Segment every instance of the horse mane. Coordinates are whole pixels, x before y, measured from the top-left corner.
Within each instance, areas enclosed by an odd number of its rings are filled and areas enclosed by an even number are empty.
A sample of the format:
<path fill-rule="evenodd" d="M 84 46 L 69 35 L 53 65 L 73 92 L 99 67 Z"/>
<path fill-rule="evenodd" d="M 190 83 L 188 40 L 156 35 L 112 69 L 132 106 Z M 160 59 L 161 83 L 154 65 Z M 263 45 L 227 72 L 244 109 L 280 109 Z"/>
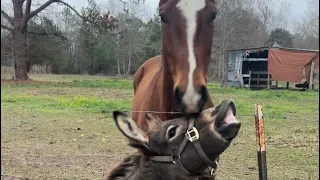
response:
<path fill-rule="evenodd" d="M 136 93 L 136 90 L 143 76 L 143 72 L 144 68 L 142 65 L 136 72 L 134 76 L 133 82 L 134 94 Z"/>
<path fill-rule="evenodd" d="M 119 180 L 125 178 L 129 173 L 133 172 L 139 167 L 140 161 L 140 160 L 142 156 L 140 153 L 136 153 L 131 155 L 130 155 L 124 159 L 122 163 L 112 170 L 109 174 L 107 178 L 107 180 Z"/>

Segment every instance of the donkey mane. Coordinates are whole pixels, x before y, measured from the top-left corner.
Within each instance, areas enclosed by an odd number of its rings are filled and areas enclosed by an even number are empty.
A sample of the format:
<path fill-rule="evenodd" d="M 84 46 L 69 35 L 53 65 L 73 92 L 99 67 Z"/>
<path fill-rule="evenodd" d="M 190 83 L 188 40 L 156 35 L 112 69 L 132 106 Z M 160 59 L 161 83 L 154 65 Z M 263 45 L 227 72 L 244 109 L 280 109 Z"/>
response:
<path fill-rule="evenodd" d="M 140 160 L 142 156 L 140 153 L 134 153 L 136 154 L 132 154 L 125 158 L 122 163 L 112 170 L 109 174 L 107 179 L 110 180 L 118 180 L 124 178 L 131 172 L 135 172 L 135 168 L 136 170 L 139 166 L 140 162 Z"/>

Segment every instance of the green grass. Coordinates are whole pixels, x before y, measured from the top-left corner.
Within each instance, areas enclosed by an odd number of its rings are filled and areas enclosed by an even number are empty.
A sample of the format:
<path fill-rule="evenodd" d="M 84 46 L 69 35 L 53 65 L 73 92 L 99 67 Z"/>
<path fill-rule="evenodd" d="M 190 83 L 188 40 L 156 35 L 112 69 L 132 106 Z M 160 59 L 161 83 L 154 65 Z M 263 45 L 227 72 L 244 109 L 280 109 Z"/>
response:
<path fill-rule="evenodd" d="M 134 150 L 126 146 L 125 138 L 118 132 L 111 118 L 111 112 L 116 109 L 131 110 L 133 91 L 132 80 L 111 79 L 103 76 L 55 75 L 31 75 L 32 79 L 44 81 L 67 82 L 66 84 L 32 85 L 13 85 L 1 86 L 1 161 L 2 174 L 18 175 L 35 179 L 100 179 L 114 166 Z M 257 160 L 254 122 L 253 117 L 253 107 L 255 103 L 262 103 L 265 117 L 265 129 L 267 152 L 268 178 L 273 180 L 294 179 L 318 179 L 319 137 L 318 133 L 319 111 L 318 92 L 297 92 L 285 90 L 271 90 L 252 91 L 243 89 L 227 88 L 222 88 L 217 84 L 209 83 L 208 88 L 216 105 L 226 98 L 233 98 L 237 106 L 237 115 L 242 124 L 239 136 L 221 157 L 217 180 L 250 179 L 258 179 Z"/>

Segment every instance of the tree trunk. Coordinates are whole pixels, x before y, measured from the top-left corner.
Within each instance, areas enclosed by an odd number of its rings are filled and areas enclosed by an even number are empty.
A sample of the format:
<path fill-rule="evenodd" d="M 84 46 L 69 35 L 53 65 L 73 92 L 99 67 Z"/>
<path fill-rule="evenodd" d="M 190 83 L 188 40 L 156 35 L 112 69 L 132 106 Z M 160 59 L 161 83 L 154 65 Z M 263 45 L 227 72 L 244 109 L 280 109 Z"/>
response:
<path fill-rule="evenodd" d="M 121 76 L 120 65 L 120 59 L 119 54 L 117 58 L 117 62 L 118 76 L 120 77 Z"/>
<path fill-rule="evenodd" d="M 132 52 L 130 49 L 129 56 L 128 65 L 127 69 L 126 76 L 128 76 L 130 72 L 131 64 Z"/>
<path fill-rule="evenodd" d="M 13 46 L 13 57 L 15 73 L 13 77 L 14 80 L 27 80 L 29 79 L 27 74 L 28 70 L 27 46 L 27 25 L 25 21 L 24 20 L 22 9 L 23 3 L 23 1 L 12 1 L 13 3 L 14 16 L 13 21 L 12 40 Z"/>
<path fill-rule="evenodd" d="M 27 74 L 28 69 L 28 65 L 27 50 L 27 43 L 26 28 L 18 28 L 14 30 L 13 35 L 13 56 L 15 73 L 13 77 L 14 80 L 28 80 L 29 78 Z"/>
<path fill-rule="evenodd" d="M 122 58 L 123 72 L 123 76 L 125 76 L 126 69 L 125 66 L 124 53 L 122 53 Z"/>

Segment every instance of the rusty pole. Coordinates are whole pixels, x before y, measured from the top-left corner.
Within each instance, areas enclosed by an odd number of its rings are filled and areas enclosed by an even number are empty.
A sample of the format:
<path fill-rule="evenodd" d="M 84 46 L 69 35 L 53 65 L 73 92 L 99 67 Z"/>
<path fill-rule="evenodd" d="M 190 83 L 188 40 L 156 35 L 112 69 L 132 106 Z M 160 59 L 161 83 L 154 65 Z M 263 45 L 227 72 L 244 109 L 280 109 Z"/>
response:
<path fill-rule="evenodd" d="M 267 172 L 266 153 L 265 139 L 264 130 L 264 119 L 262 109 L 262 105 L 258 104 L 255 104 L 254 109 L 255 122 L 256 132 L 256 141 L 258 149 L 257 153 L 258 157 L 258 162 L 259 176 L 259 180 L 267 180 Z"/>

